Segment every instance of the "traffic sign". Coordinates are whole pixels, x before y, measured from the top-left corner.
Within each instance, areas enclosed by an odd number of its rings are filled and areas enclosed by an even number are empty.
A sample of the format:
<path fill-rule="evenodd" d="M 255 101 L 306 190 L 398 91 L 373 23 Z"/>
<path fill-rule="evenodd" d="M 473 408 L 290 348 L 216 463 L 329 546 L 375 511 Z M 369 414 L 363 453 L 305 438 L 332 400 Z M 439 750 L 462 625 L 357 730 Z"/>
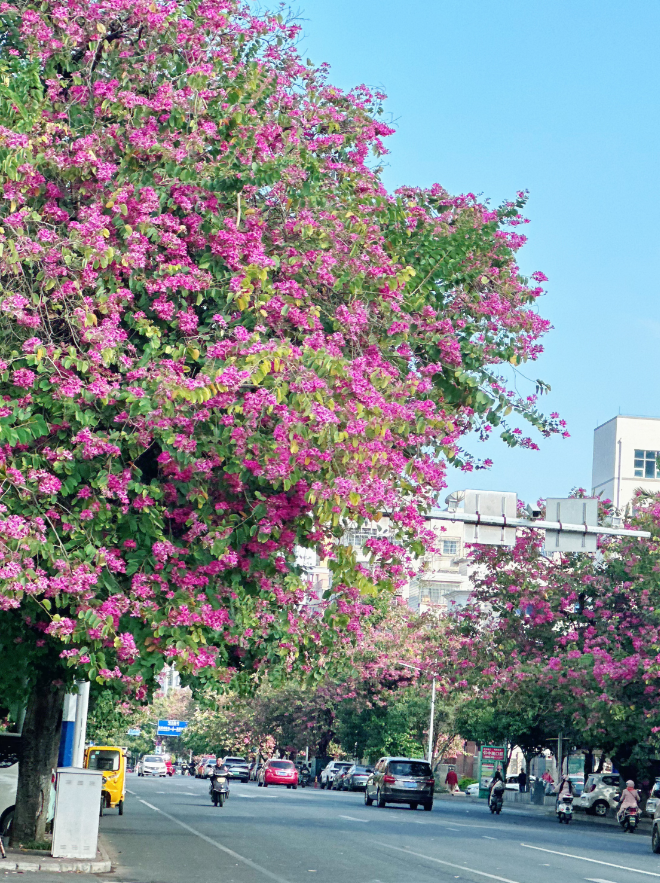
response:
<path fill-rule="evenodd" d="M 180 736 L 187 727 L 189 722 L 176 720 L 158 720 L 157 735 L 168 736 Z"/>
<path fill-rule="evenodd" d="M 141 734 L 141 730 L 139 727 L 136 727 L 128 729 L 127 734 L 130 736 L 138 736 Z"/>

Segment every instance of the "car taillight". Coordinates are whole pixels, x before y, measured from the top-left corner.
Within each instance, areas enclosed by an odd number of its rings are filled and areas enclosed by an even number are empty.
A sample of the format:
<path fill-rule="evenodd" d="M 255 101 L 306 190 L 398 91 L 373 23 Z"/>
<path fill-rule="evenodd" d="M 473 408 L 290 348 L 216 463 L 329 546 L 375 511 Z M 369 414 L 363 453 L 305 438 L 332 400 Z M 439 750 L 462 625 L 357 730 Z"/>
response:
<path fill-rule="evenodd" d="M 435 779 L 433 778 L 428 778 L 425 783 L 428 785 L 435 785 Z"/>
<path fill-rule="evenodd" d="M 387 784 L 394 784 L 396 780 L 394 776 L 389 774 L 388 774 L 383 777 L 383 782 Z"/>

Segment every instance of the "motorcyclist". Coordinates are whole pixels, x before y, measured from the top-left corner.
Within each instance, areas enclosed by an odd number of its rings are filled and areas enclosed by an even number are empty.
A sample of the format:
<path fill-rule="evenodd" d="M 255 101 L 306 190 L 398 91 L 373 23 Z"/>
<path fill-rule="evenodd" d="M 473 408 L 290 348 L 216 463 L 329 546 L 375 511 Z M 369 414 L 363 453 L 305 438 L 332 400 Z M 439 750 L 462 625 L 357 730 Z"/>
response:
<path fill-rule="evenodd" d="M 491 804 L 493 797 L 504 792 L 505 787 L 502 775 L 499 769 L 497 769 L 489 785 L 489 798 L 488 803 Z"/>
<path fill-rule="evenodd" d="M 560 801 L 566 797 L 574 797 L 574 790 L 572 781 L 568 776 L 564 776 L 556 793 L 557 794 L 556 807 L 558 807 Z"/>
<path fill-rule="evenodd" d="M 626 809 L 631 808 L 637 808 L 640 800 L 640 794 L 635 788 L 635 784 L 633 780 L 628 780 L 626 783 L 626 787 L 622 792 L 617 810 L 617 819 L 620 823 L 624 816 Z"/>

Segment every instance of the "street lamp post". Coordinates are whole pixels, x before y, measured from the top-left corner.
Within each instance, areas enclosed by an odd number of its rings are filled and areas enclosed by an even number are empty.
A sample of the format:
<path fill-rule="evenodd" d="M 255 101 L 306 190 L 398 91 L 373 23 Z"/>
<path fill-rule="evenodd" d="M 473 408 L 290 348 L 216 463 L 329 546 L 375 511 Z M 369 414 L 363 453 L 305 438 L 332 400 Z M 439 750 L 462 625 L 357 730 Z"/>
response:
<path fill-rule="evenodd" d="M 434 721 L 435 707 L 436 685 L 436 678 L 433 674 L 432 681 L 431 706 L 430 711 L 429 733 L 428 740 L 428 748 L 427 752 L 429 765 L 432 765 L 434 740 Z M 408 664 L 402 662 L 398 662 L 399 665 L 419 672 L 424 674 L 424 670 L 416 666 Z"/>

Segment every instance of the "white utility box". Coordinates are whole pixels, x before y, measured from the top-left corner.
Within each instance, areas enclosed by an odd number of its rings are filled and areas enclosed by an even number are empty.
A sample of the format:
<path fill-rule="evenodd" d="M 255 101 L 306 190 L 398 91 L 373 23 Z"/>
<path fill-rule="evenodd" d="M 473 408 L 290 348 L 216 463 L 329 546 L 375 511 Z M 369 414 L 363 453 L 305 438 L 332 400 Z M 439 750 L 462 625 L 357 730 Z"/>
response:
<path fill-rule="evenodd" d="M 52 855 L 56 857 L 85 859 L 96 859 L 103 774 L 99 771 L 70 767 L 57 769 L 57 785 L 53 837 Z"/>

